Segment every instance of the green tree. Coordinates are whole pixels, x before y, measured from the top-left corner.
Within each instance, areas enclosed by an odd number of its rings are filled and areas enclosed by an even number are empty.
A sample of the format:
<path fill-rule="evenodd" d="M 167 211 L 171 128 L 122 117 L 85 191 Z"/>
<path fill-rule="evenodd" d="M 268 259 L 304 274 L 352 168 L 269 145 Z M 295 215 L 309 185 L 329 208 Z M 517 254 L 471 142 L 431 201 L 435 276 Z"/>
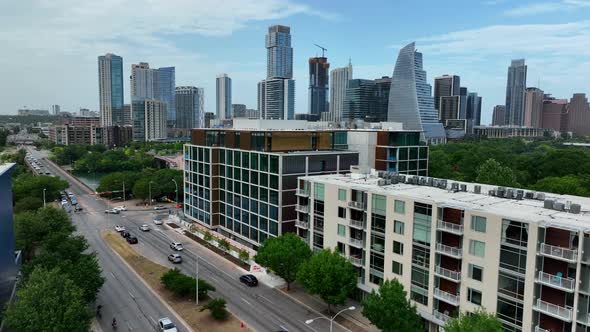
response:
<path fill-rule="evenodd" d="M 508 167 L 503 166 L 500 163 L 493 159 L 488 159 L 478 168 L 476 182 L 481 183 L 501 186 L 514 187 L 520 187 L 520 184 L 516 181 L 516 177 L 513 171 Z"/>
<path fill-rule="evenodd" d="M 137 180 L 133 186 L 132 190 L 134 197 L 141 199 L 149 199 L 150 191 L 150 183 L 149 185 L 150 179 L 143 177 Z M 160 194 L 159 189 L 152 184 L 151 187 L 151 198 L 156 197 Z"/>
<path fill-rule="evenodd" d="M 204 240 L 208 242 L 212 241 L 213 239 L 213 235 L 208 231 L 207 230 L 204 234 Z"/>
<path fill-rule="evenodd" d="M 473 331 L 490 332 L 499 332 L 503 331 L 502 324 L 498 318 L 494 315 L 481 310 L 471 313 L 466 313 L 460 314 L 458 318 L 453 318 L 447 321 L 444 327 L 444 332 L 469 332 Z"/>
<path fill-rule="evenodd" d="M 590 197 L 590 175 L 579 176 L 569 175 L 559 177 L 546 177 L 538 181 L 533 185 L 533 189 L 540 191 L 543 191 L 561 194 L 566 194 Z"/>
<path fill-rule="evenodd" d="M 60 192 L 67 188 L 69 186 L 68 182 L 57 177 L 47 176 L 43 175 L 37 176 L 32 176 L 29 174 L 21 174 L 14 179 L 12 187 L 13 191 L 13 199 L 18 202 L 22 199 L 34 197 L 43 200 L 43 189 L 45 189 L 45 198 L 48 203 L 60 197 Z"/>
<path fill-rule="evenodd" d="M 99 185 L 96 190 L 99 192 L 104 192 L 116 190 L 123 190 L 124 186 L 127 193 L 131 192 L 134 185 L 137 180 L 140 177 L 140 173 L 136 172 L 128 171 L 123 172 L 116 172 L 108 174 L 101 178 Z"/>
<path fill-rule="evenodd" d="M 83 297 L 83 292 L 74 282 L 69 279 L 58 269 L 48 270 L 40 268 L 34 270 L 17 292 L 17 301 L 8 307 L 5 318 L 10 330 L 25 332 L 50 331 L 74 331 L 85 332 L 89 330 L 91 316 Z"/>
<path fill-rule="evenodd" d="M 43 201 L 40 199 L 36 197 L 32 197 L 30 198 L 25 198 L 21 199 L 15 203 L 14 209 L 14 213 L 18 213 L 28 211 L 34 211 L 43 206 Z"/>
<path fill-rule="evenodd" d="M 374 290 L 367 296 L 363 302 L 363 315 L 382 331 L 387 332 L 403 331 L 412 332 L 418 332 L 423 331 L 421 319 L 417 312 L 416 307 L 409 300 L 402 284 L 398 280 L 385 280 L 379 287 L 378 293 Z"/>
<path fill-rule="evenodd" d="M 278 237 L 267 239 L 259 249 L 253 260 L 270 269 L 285 280 L 287 283 L 287 290 L 290 290 L 290 285 L 296 278 L 301 265 L 312 256 L 312 252 L 304 241 L 297 235 L 293 233 L 286 233 Z"/>
<path fill-rule="evenodd" d="M 302 264 L 297 275 L 297 280 L 312 294 L 317 294 L 322 300 L 328 304 L 328 311 L 331 312 L 331 305 L 344 304 L 348 295 L 353 291 L 357 283 L 357 274 L 352 264 L 338 253 L 336 250 L 332 251 L 327 249 L 324 249 Z"/>
<path fill-rule="evenodd" d="M 197 283 L 195 278 L 182 274 L 177 268 L 171 269 L 162 275 L 160 281 L 165 288 L 173 292 L 175 295 L 183 297 L 192 297 L 197 291 Z M 198 279 L 198 296 L 200 300 L 206 298 L 209 291 L 216 291 L 215 287 L 202 279 Z"/>
<path fill-rule="evenodd" d="M 25 260 L 30 258 L 37 247 L 51 234 L 65 233 L 70 234 L 76 229 L 70 222 L 69 217 L 65 211 L 48 206 L 35 211 L 20 213 L 15 215 L 15 233 L 16 247 L 22 250 Z"/>
<path fill-rule="evenodd" d="M 216 320 L 224 320 L 227 316 L 228 313 L 226 309 L 226 301 L 222 298 L 216 298 L 208 301 L 200 310 L 200 311 L 209 310 L 212 317 Z"/>

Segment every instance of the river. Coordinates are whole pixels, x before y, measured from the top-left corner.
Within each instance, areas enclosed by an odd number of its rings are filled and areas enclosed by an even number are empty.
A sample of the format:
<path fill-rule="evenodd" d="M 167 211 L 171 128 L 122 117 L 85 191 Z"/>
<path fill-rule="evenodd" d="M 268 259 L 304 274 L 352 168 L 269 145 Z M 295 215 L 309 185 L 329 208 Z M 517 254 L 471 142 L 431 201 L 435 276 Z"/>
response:
<path fill-rule="evenodd" d="M 95 172 L 97 173 L 80 172 L 74 171 L 73 174 L 75 176 L 80 180 L 91 188 L 95 190 L 98 186 L 101 178 L 108 174 L 109 173 L 105 173 Z"/>

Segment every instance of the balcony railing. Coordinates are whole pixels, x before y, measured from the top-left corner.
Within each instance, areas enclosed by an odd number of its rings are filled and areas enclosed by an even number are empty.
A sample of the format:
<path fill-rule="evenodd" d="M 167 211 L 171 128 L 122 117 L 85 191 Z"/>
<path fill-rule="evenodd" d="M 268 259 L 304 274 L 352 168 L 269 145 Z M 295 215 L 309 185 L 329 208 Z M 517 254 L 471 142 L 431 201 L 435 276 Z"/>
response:
<path fill-rule="evenodd" d="M 438 288 L 434 288 L 434 297 L 440 300 L 442 300 L 450 304 L 457 306 L 459 305 L 460 299 L 459 295 L 455 295 L 442 290 Z"/>
<path fill-rule="evenodd" d="M 537 281 L 543 284 L 561 289 L 569 292 L 573 292 L 575 288 L 575 280 L 571 278 L 568 278 L 550 274 L 539 270 Z"/>
<path fill-rule="evenodd" d="M 361 248 L 363 248 L 364 247 L 363 240 L 353 238 L 349 238 L 349 244 L 356 247 Z"/>
<path fill-rule="evenodd" d="M 555 246 L 543 243 L 540 243 L 539 253 L 545 256 L 568 261 L 571 262 L 577 262 L 577 254 L 578 254 L 577 250 Z"/>
<path fill-rule="evenodd" d="M 537 299 L 535 309 L 541 312 L 550 316 L 570 322 L 572 321 L 572 307 L 564 307 L 544 301 L 540 299 Z"/>
<path fill-rule="evenodd" d="M 443 313 L 438 311 L 439 310 L 434 309 L 433 312 L 434 317 L 438 320 L 441 321 L 443 326 L 451 317 L 446 314 Z"/>
<path fill-rule="evenodd" d="M 550 330 L 544 329 L 538 326 L 535 326 L 534 332 L 551 332 Z"/>
<path fill-rule="evenodd" d="M 299 196 L 305 197 L 309 197 L 309 193 L 304 189 L 298 188 L 296 190 L 296 195 Z"/>
<path fill-rule="evenodd" d="M 437 243 L 436 248 L 437 251 L 448 256 L 449 256 L 460 259 L 462 256 L 462 249 L 460 248 L 450 246 L 439 243 Z"/>
<path fill-rule="evenodd" d="M 451 233 L 459 235 L 463 235 L 463 225 L 447 222 L 440 220 L 438 220 L 437 226 L 439 230 L 445 231 Z"/>
<path fill-rule="evenodd" d="M 303 205 L 297 204 L 296 207 L 296 211 L 298 211 L 304 213 L 309 213 L 309 205 Z"/>
<path fill-rule="evenodd" d="M 309 227 L 309 222 L 298 220 L 295 221 L 295 226 L 301 228 L 308 229 Z"/>
<path fill-rule="evenodd" d="M 323 222 L 319 223 L 314 223 L 313 226 L 314 231 L 323 232 L 324 230 L 324 226 Z"/>
<path fill-rule="evenodd" d="M 453 281 L 460 282 L 461 280 L 461 272 L 457 271 L 450 270 L 436 265 L 435 270 L 435 274 L 439 276 Z"/>
<path fill-rule="evenodd" d="M 348 205 L 349 207 L 355 209 L 363 211 L 367 210 L 366 209 L 366 205 L 364 202 L 350 201 L 349 200 Z"/>
<path fill-rule="evenodd" d="M 348 256 L 348 258 L 353 265 L 359 266 L 363 266 L 363 259 L 358 257 L 352 256 Z"/>
<path fill-rule="evenodd" d="M 352 227 L 360 229 L 364 229 L 365 227 L 365 222 L 363 221 L 358 220 L 354 220 L 350 219 L 349 221 L 349 225 Z"/>

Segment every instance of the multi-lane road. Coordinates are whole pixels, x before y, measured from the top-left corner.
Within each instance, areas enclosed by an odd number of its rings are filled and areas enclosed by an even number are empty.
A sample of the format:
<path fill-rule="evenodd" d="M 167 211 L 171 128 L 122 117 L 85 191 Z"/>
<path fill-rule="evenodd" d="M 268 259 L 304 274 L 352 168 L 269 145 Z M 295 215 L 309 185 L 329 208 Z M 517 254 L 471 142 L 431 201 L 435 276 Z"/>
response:
<path fill-rule="evenodd" d="M 158 226 L 152 223 L 155 211 L 127 206 L 130 210 L 117 215 L 105 215 L 104 210 L 108 207 L 106 202 L 98 198 L 76 180 L 62 170 L 47 162 L 47 166 L 54 175 L 62 177 L 70 183 L 70 189 L 77 197 L 84 210 L 71 216 L 79 231 L 87 238 L 91 246 L 97 253 L 107 281 L 99 295 L 99 302 L 104 305 L 102 326 L 106 329 L 111 318 L 114 314 L 122 327 L 130 331 L 149 331 L 154 329 L 157 318 L 168 316 L 180 326 L 180 320 L 149 290 L 144 285 L 111 250 L 101 237 L 101 232 L 107 229 L 113 229 L 116 224 L 124 226 L 139 238 L 139 243 L 136 248 L 143 254 L 161 264 L 167 265 L 166 256 L 171 253 L 168 244 L 172 241 L 183 242 L 185 249 L 182 253 L 183 263 L 176 265 L 185 273 L 194 275 L 197 255 L 199 259 L 199 278 L 206 280 L 215 286 L 217 290 L 211 295 L 224 297 L 229 309 L 250 328 L 257 331 L 329 331 L 328 320 L 317 320 L 311 325 L 304 324 L 306 320 L 318 317 L 319 313 L 287 296 L 279 291 L 261 284 L 257 287 L 250 288 L 238 282 L 238 278 L 244 272 L 228 261 L 164 225 Z M 141 232 L 138 227 L 142 224 L 148 224 L 153 229 L 149 232 Z M 349 331 L 335 322 L 334 331 Z M 34 157 L 43 157 L 36 151 L 31 151 Z M 190 329 L 181 325 L 179 330 L 186 331 Z"/>

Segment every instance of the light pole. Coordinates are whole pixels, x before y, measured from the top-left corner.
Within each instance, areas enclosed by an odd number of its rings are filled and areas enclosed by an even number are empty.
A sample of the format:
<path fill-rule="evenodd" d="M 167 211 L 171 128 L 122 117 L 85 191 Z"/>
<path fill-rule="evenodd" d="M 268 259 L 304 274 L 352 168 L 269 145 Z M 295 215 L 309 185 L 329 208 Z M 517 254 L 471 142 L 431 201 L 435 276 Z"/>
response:
<path fill-rule="evenodd" d="M 343 309 L 337 313 L 333 316 L 329 318 L 322 316 L 312 319 L 306 320 L 305 323 L 309 325 L 310 324 L 319 319 L 325 319 L 330 321 L 330 332 L 334 331 L 333 330 L 333 322 L 338 315 L 345 311 L 352 311 L 356 309 L 355 306 L 350 306 L 350 307 Z"/>
<path fill-rule="evenodd" d="M 196 259 L 196 271 L 195 269 L 196 275 L 196 304 L 198 307 L 199 303 L 199 299 L 198 297 L 199 285 L 198 279 L 199 265 L 199 257 L 197 254 Z"/>
<path fill-rule="evenodd" d="M 172 179 L 172 183 L 173 181 L 175 185 L 175 204 L 178 204 L 178 187 L 177 183 L 175 179 Z"/>
<path fill-rule="evenodd" d="M 152 204 L 151 188 L 152 181 L 149 181 L 149 203 L 151 207 Z"/>
<path fill-rule="evenodd" d="M 43 188 L 43 206 L 46 207 L 46 188 Z"/>
<path fill-rule="evenodd" d="M 123 179 L 123 201 L 124 203 L 126 199 L 125 192 L 125 182 Z"/>

